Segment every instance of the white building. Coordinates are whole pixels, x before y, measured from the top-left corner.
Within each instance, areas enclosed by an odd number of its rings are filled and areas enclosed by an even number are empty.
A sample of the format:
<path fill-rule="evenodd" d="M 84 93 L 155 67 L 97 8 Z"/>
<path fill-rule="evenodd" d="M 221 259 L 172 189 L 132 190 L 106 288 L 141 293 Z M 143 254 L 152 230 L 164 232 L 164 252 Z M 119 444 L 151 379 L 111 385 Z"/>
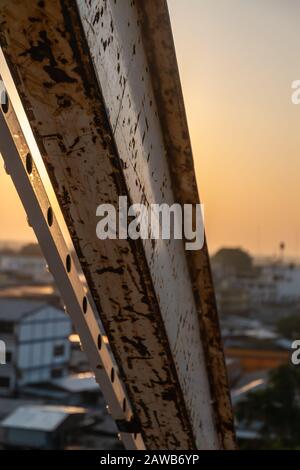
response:
<path fill-rule="evenodd" d="M 266 303 L 271 303 L 276 302 L 277 296 L 277 286 L 275 281 L 268 276 L 265 276 L 264 271 L 262 274 L 254 277 L 244 277 L 239 280 L 240 284 L 248 293 L 249 297 L 251 300 L 251 306 L 260 305 Z"/>
<path fill-rule="evenodd" d="M 54 378 L 62 377 L 68 373 L 68 365 L 70 358 L 70 343 L 68 339 L 72 329 L 69 317 L 61 310 L 47 304 L 34 300 L 25 300 L 9 298 L 0 298 L 0 339 L 5 342 L 6 350 L 6 365 L 0 365 L 0 395 L 7 395 L 12 394 L 22 386 L 35 383 L 50 381 Z"/>
<path fill-rule="evenodd" d="M 280 305 L 287 304 L 294 304 L 300 301 L 300 267 L 292 264 L 274 263 L 262 266 L 256 274 L 252 274 L 228 277 L 219 282 L 219 287 L 217 292 L 221 308 L 225 302 L 232 308 L 228 308 L 233 312 L 236 311 L 240 314 L 243 310 L 243 303 L 251 308 L 263 304 L 276 304 Z"/>
<path fill-rule="evenodd" d="M 300 301 L 300 267 L 296 265 L 292 264 L 288 265 L 288 264 L 277 263 L 279 264 L 267 265 L 262 268 L 262 278 L 267 282 L 275 286 L 275 293 L 272 301 L 279 303 L 292 303 Z"/>

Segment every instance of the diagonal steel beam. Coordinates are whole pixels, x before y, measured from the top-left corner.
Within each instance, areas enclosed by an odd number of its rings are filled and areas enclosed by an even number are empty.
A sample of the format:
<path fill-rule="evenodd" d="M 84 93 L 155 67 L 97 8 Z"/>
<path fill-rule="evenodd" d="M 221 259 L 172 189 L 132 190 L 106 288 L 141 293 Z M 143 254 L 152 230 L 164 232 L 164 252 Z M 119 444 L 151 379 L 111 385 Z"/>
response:
<path fill-rule="evenodd" d="M 33 228 L 46 258 L 50 270 L 53 274 L 60 289 L 65 303 L 66 312 L 70 312 L 76 330 L 80 332 L 80 337 L 96 380 L 100 385 L 109 410 L 120 429 L 120 436 L 128 449 L 143 449 L 144 445 L 139 426 L 134 417 L 133 410 L 125 387 L 117 373 L 118 367 L 108 343 L 106 334 L 79 263 L 72 242 L 39 152 L 13 82 L 0 48 L 0 66 L 9 94 L 1 105 L 0 120 L 0 151 L 4 159 L 6 171 L 10 174 L 27 213 L 29 222 Z M 18 123 L 22 120 L 22 126 Z"/>
<path fill-rule="evenodd" d="M 139 203 L 198 203 L 198 195 L 193 167 L 191 150 L 167 9 L 165 1 L 94 0 L 60 1 L 0 0 L 0 38 L 5 58 L 0 70 L 5 83 L 9 81 L 9 76 L 3 77 L 2 69 L 7 63 L 20 96 L 26 115 L 17 120 L 23 134 L 28 121 L 65 221 L 95 306 L 105 330 L 113 356 L 118 366 L 117 375 L 132 408 L 132 415 L 138 423 L 146 448 L 197 449 L 235 448 L 229 395 L 206 245 L 201 251 L 186 254 L 182 240 L 157 240 L 155 244 L 148 240 L 98 240 L 96 236 L 96 208 L 101 202 L 117 205 L 119 196 L 127 196 L 129 201 Z M 17 116 L 20 107 L 11 95 L 12 105 Z M 15 122 L 7 122 L 12 136 L 16 131 Z M 16 147 L 21 155 L 20 144 L 15 140 Z M 48 246 L 44 244 L 43 248 L 47 258 Z M 82 323 L 77 330 L 82 337 Z M 67 296 L 65 287 L 61 286 L 63 295 Z"/>

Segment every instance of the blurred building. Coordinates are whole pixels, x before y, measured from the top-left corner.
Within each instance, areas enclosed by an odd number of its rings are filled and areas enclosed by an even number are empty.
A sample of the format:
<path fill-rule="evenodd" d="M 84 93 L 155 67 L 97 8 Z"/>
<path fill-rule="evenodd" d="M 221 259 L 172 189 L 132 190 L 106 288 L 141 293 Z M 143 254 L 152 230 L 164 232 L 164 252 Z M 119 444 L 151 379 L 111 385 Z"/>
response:
<path fill-rule="evenodd" d="M 51 283 L 41 284 L 37 284 L 33 282 L 23 282 L 17 281 L 8 285 L 0 287 L 0 298 L 11 298 L 23 300 L 33 300 L 49 304 L 62 310 L 63 308 L 63 304 L 59 293 L 55 285 Z"/>
<path fill-rule="evenodd" d="M 123 449 L 117 436 L 118 430 L 111 416 L 107 413 L 105 401 L 99 386 L 90 370 L 86 355 L 82 350 L 79 337 L 71 325 L 70 318 L 64 311 L 63 303 L 57 287 L 45 268 L 46 264 L 38 245 L 33 244 L 13 250 L 8 248 L 0 250 L 0 340 L 5 340 L 6 352 L 6 364 L 0 366 L 0 429 L 0 448 L 23 448 L 46 449 L 52 448 L 77 449 Z M 84 408 L 83 416 L 68 412 L 75 407 Z"/>
<path fill-rule="evenodd" d="M 7 249 L 0 251 L 0 273 L 16 274 L 25 278 L 32 279 L 36 282 L 43 283 L 53 281 L 52 275 L 48 272 L 45 260 L 39 247 L 37 244 L 30 244 L 24 246 L 21 250 L 17 251 Z"/>
<path fill-rule="evenodd" d="M 85 415 L 85 409 L 78 407 L 54 406 L 37 405 L 35 406 L 28 405 L 19 407 L 5 418 L 0 424 L 0 443 L 6 447 L 13 447 L 37 449 L 62 449 L 68 442 L 72 440 L 72 436 L 83 419 Z"/>
<path fill-rule="evenodd" d="M 250 295 L 248 291 L 245 287 L 241 286 L 239 282 L 231 279 L 224 279 L 219 285 L 216 295 L 218 306 L 221 312 L 228 314 L 237 314 L 239 315 L 248 313 L 250 309 Z"/>
<path fill-rule="evenodd" d="M 225 248 L 218 251 L 212 259 L 212 266 L 215 282 L 217 302 L 221 314 L 226 314 L 246 315 L 252 312 L 256 312 L 268 314 L 268 308 L 277 309 L 276 313 L 280 316 L 282 312 L 282 308 L 290 308 L 300 306 L 300 267 L 292 263 L 286 263 L 281 259 L 271 260 L 258 263 L 254 263 L 248 253 L 240 249 L 227 249 Z"/>
<path fill-rule="evenodd" d="M 0 395 L 8 395 L 17 392 L 19 388 L 29 384 L 49 381 L 53 378 L 62 377 L 68 373 L 68 365 L 70 357 L 70 343 L 68 339 L 72 329 L 69 317 L 61 310 L 45 303 L 34 300 L 24 300 L 12 298 L 0 298 L 0 336 L 6 345 L 6 364 L 0 367 Z"/>
<path fill-rule="evenodd" d="M 22 398 L 30 399 L 35 398 L 51 404 L 59 404 L 75 406 L 83 405 L 90 408 L 96 407 L 96 409 L 101 401 L 102 403 L 103 397 L 99 386 L 95 379 L 94 374 L 90 372 L 81 373 L 68 375 L 45 382 L 30 384 L 22 388 L 21 394 Z"/>
<path fill-rule="evenodd" d="M 90 366 L 88 362 L 86 354 L 82 349 L 80 339 L 78 334 L 74 333 L 70 335 L 69 340 L 71 344 L 71 353 L 69 367 L 71 372 L 86 372 L 90 370 Z"/>
<path fill-rule="evenodd" d="M 241 332 L 236 331 L 234 334 L 223 337 L 226 357 L 229 358 L 239 360 L 240 367 L 244 371 L 254 371 L 277 368 L 281 365 L 288 364 L 290 360 L 291 348 L 291 341 L 276 337 L 276 336 L 273 337 L 271 332 L 269 332 L 263 329 L 259 330 L 245 330 Z"/>
<path fill-rule="evenodd" d="M 261 275 L 265 282 L 271 284 L 275 286 L 275 290 L 273 298 L 272 297 L 273 302 L 280 304 L 285 304 L 287 305 L 295 303 L 300 302 L 300 267 L 292 263 L 288 264 L 280 263 L 274 263 L 272 264 L 267 264 L 262 267 L 262 273 Z"/>

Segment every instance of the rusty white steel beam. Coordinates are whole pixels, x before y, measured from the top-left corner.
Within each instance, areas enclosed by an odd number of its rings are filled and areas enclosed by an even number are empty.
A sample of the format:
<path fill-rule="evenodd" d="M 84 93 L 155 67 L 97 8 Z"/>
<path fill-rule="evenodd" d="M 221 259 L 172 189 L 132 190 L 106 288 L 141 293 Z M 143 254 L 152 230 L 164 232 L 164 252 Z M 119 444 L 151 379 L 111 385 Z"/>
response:
<path fill-rule="evenodd" d="M 53 274 L 64 299 L 66 312 L 70 312 L 74 325 L 80 333 L 80 337 L 96 379 L 100 386 L 108 405 L 108 410 L 115 420 L 120 429 L 120 437 L 128 449 L 143 449 L 144 445 L 138 426 L 135 421 L 131 405 L 124 386 L 117 373 L 118 367 L 109 346 L 106 334 L 88 287 L 57 201 L 23 108 L 3 55 L 0 48 L 0 78 L 5 79 L 6 89 L 6 100 L 1 104 L 0 121 L 0 151 L 4 159 L 6 172 L 10 174 L 27 213 L 29 222 L 36 234 L 42 249 L 45 254 L 49 269 Z"/>
<path fill-rule="evenodd" d="M 0 0 L 0 39 L 4 55 L 19 94 L 38 149 L 50 179 L 90 292 L 92 302 L 100 317 L 118 368 L 117 375 L 132 408 L 133 422 L 140 426 L 141 444 L 150 449 L 200 449 L 235 448 L 231 409 L 207 249 L 186 253 L 183 240 L 98 240 L 96 236 L 96 207 L 103 202 L 117 205 L 119 196 L 124 195 L 133 203 L 199 203 L 192 156 L 166 2 L 162 0 L 141 1 L 117 0 L 51 0 L 46 1 L 18 0 Z M 84 332 L 83 322 L 78 320 L 80 337 Z M 10 132 L 14 135 L 15 124 L 9 123 Z M 72 295 L 61 285 L 63 295 Z M 48 245 L 44 242 L 43 248 L 47 258 Z M 23 148 L 15 141 L 20 156 Z M 89 347 L 89 339 L 82 344 Z"/>

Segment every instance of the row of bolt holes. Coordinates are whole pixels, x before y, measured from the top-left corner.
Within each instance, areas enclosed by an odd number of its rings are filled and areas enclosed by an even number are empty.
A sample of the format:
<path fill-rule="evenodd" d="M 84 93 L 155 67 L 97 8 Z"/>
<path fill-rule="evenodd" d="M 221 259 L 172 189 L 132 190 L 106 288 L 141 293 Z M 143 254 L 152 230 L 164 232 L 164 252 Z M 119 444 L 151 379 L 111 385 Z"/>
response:
<path fill-rule="evenodd" d="M 28 174 L 31 174 L 33 169 L 32 157 L 29 152 L 26 157 L 26 169 Z M 9 105 L 9 99 L 7 94 L 5 91 L 5 96 L 4 103 L 1 104 L 1 107 L 4 114 L 8 113 Z M 53 223 L 53 212 L 50 206 L 47 211 L 47 221 L 50 228 Z M 68 273 L 71 271 L 71 256 L 68 254 L 66 258 L 66 269 Z M 88 304 L 86 296 L 83 296 L 82 307 L 84 314 L 87 312 Z M 98 349 L 101 350 L 102 344 L 102 339 L 100 333 L 98 336 Z M 115 379 L 115 371 L 113 367 L 111 370 L 111 382 L 113 383 Z M 124 413 L 126 410 L 126 400 L 124 397 L 122 409 Z"/>
<path fill-rule="evenodd" d="M 30 153 L 28 153 L 26 157 L 26 167 L 28 174 L 31 174 L 33 169 L 32 160 Z M 47 220 L 49 227 L 51 227 L 53 223 L 53 212 L 51 207 L 49 207 L 47 213 Z M 84 296 L 82 302 L 82 309 L 84 313 L 85 314 L 86 314 L 88 306 L 87 296 Z M 71 256 L 68 254 L 66 258 L 66 269 L 69 274 L 71 270 Z M 102 344 L 102 339 L 101 334 L 99 334 L 97 343 L 98 345 L 98 349 L 101 350 Z M 111 382 L 113 383 L 115 379 L 115 371 L 113 367 L 111 370 Z M 126 401 L 124 398 L 123 403 L 123 410 L 125 413 L 126 409 Z"/>
<path fill-rule="evenodd" d="M 28 173 L 31 174 L 32 170 L 32 158 L 30 154 L 28 153 L 26 157 L 26 168 Z M 49 207 L 47 213 L 47 221 L 49 226 L 51 227 L 53 223 L 53 212 L 51 207 Z M 82 307 L 84 314 L 86 314 L 88 306 L 87 296 L 84 296 L 83 299 L 82 303 Z M 66 269 L 68 273 L 71 271 L 71 258 L 69 254 L 68 254 L 66 258 Z M 97 344 L 99 350 L 101 350 L 102 344 L 102 338 L 100 333 L 98 336 Z M 114 383 L 115 377 L 115 372 L 114 368 L 112 368 L 110 378 L 111 376 L 111 382 Z M 126 411 L 126 398 L 125 400 L 124 398 L 122 407 L 124 412 Z"/>
<path fill-rule="evenodd" d="M 30 153 L 29 152 L 26 156 L 26 160 L 25 164 L 26 166 L 26 170 L 28 174 L 31 174 L 33 170 L 33 166 L 32 157 Z M 5 91 L 4 101 L 1 105 L 2 110 L 5 115 L 8 112 L 9 108 L 9 99 L 7 94 Z M 51 227 L 53 223 L 53 212 L 51 207 L 49 207 L 47 211 L 47 221 L 49 226 Z M 71 258 L 69 254 L 68 254 L 66 258 L 66 267 L 68 274 L 71 270 Z M 87 304 L 87 298 L 84 296 L 82 305 L 84 313 L 86 313 L 88 305 Z"/>

